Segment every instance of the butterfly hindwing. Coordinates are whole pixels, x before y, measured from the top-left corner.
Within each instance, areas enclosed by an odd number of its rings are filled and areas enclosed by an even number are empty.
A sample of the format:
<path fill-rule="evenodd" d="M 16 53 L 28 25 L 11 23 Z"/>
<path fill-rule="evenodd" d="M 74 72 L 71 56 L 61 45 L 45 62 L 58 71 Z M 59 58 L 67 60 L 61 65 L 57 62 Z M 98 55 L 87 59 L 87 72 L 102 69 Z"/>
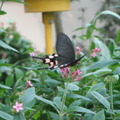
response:
<path fill-rule="evenodd" d="M 58 56 L 58 61 L 59 65 L 70 63 L 75 60 L 75 51 L 72 43 L 68 36 L 63 33 L 60 33 L 58 36 L 56 44 L 56 49 Z"/>

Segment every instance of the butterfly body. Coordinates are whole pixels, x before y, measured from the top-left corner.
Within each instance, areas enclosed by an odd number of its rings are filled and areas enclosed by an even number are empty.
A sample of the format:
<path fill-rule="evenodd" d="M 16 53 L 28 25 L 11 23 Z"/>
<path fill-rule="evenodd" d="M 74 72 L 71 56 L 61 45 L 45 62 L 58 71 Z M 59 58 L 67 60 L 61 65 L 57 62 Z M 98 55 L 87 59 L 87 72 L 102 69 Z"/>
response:
<path fill-rule="evenodd" d="M 75 52 L 74 47 L 71 41 L 67 35 L 63 33 L 60 33 L 58 36 L 56 44 L 56 51 L 58 52 L 51 55 L 46 55 L 44 58 L 33 56 L 33 58 L 41 59 L 42 60 L 44 64 L 48 64 L 50 66 L 45 68 L 39 68 L 42 69 L 54 69 L 58 67 L 60 68 L 64 68 L 70 66 L 76 65 L 78 62 L 78 61 L 82 59 L 85 55 L 84 55 L 77 59 L 75 59 Z"/>

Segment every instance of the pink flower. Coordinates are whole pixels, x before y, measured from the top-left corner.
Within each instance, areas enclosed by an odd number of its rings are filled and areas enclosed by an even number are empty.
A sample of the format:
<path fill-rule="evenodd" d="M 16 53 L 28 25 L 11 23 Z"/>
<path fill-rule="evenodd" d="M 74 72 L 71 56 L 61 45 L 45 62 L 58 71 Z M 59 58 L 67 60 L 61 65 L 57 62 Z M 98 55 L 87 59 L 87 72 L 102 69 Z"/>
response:
<path fill-rule="evenodd" d="M 72 72 L 72 77 L 75 78 L 79 75 L 81 75 L 83 73 L 79 70 L 75 70 L 77 71 Z"/>
<path fill-rule="evenodd" d="M 81 50 L 82 52 L 82 47 L 81 49 L 78 45 L 76 48 L 76 55 L 80 54 Z"/>
<path fill-rule="evenodd" d="M 83 49 L 78 46 L 74 47 L 77 49 L 75 50 L 83 51 L 81 50 Z"/>
<path fill-rule="evenodd" d="M 14 108 L 16 112 L 18 112 L 24 109 L 21 107 L 24 105 L 21 103 L 16 102 L 16 104 L 12 107 Z"/>
<path fill-rule="evenodd" d="M 94 51 L 91 55 L 92 57 L 96 57 L 97 55 Z"/>
<path fill-rule="evenodd" d="M 80 81 L 82 79 L 81 76 L 77 76 L 74 80 L 75 81 Z"/>
<path fill-rule="evenodd" d="M 78 68 L 76 71 L 78 75 L 81 75 L 82 73 Z"/>
<path fill-rule="evenodd" d="M 32 52 L 28 54 L 30 54 L 30 56 L 35 56 L 35 54 L 36 53 Z"/>
<path fill-rule="evenodd" d="M 68 75 L 70 71 L 71 68 L 67 67 L 59 70 L 62 72 L 62 77 L 64 77 L 64 78 L 68 77 Z"/>
<path fill-rule="evenodd" d="M 27 80 L 26 82 L 29 83 L 27 85 L 31 87 L 34 85 L 30 83 L 32 82 Z"/>
<path fill-rule="evenodd" d="M 91 51 L 93 52 L 100 52 L 101 50 L 101 48 L 96 48 Z"/>

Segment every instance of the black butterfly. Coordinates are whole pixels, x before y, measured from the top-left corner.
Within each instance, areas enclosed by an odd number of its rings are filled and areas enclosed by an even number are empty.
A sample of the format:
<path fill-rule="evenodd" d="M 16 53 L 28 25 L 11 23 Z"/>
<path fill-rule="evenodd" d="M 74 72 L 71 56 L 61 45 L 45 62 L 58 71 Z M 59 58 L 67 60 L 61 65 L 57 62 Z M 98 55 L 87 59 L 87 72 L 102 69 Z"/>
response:
<path fill-rule="evenodd" d="M 57 53 L 53 53 L 52 55 L 46 55 L 44 58 L 40 57 L 33 56 L 33 58 L 35 58 L 40 59 L 44 62 L 42 63 L 49 64 L 49 67 L 43 68 L 38 69 L 38 70 L 47 69 L 54 69 L 58 67 L 60 68 L 64 68 L 70 66 L 72 66 L 78 63 L 78 61 L 82 59 L 85 55 L 84 55 L 77 59 L 75 59 L 75 51 L 73 45 L 71 41 L 67 35 L 63 33 L 60 33 L 58 36 L 56 44 L 56 49 Z"/>

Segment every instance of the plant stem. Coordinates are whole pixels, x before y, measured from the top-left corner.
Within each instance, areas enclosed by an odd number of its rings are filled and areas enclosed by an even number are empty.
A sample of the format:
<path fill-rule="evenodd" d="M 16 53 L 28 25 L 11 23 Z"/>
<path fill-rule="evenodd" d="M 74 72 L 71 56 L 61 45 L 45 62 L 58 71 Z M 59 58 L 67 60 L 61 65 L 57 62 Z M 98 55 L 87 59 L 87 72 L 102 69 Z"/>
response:
<path fill-rule="evenodd" d="M 113 83 L 111 82 L 110 81 L 109 86 L 110 98 L 110 105 L 112 112 L 114 112 L 113 99 Z M 112 119 L 113 120 L 115 120 L 113 115 L 111 115 Z"/>
<path fill-rule="evenodd" d="M 68 81 L 67 84 L 65 86 L 65 91 L 63 95 L 62 102 L 61 110 L 60 115 L 60 120 L 63 120 L 64 112 L 64 108 L 66 97 L 68 86 Z"/>
<path fill-rule="evenodd" d="M 2 0 L 2 2 L 0 6 L 0 11 L 1 11 L 4 1 L 5 0 Z"/>

